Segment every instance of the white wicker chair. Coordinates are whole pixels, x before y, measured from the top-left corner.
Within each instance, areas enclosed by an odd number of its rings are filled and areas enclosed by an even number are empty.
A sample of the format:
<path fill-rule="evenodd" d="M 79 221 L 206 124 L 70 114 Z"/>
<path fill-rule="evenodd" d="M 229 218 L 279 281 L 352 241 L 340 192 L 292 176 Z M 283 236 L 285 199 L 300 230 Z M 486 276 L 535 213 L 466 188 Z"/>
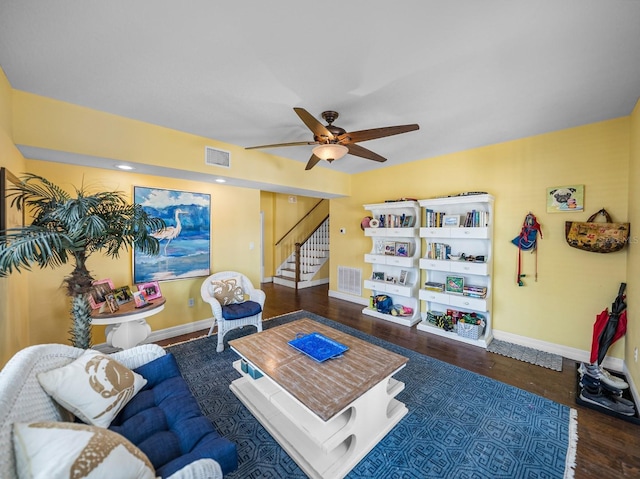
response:
<path fill-rule="evenodd" d="M 56 421 L 73 421 L 72 416 L 61 408 L 42 388 L 37 379 L 37 374 L 64 366 L 70 363 L 82 354 L 84 350 L 61 344 L 45 344 L 28 347 L 16 353 L 0 372 L 0 476 L 4 479 L 17 479 L 12 439 L 12 424 L 17 422 Z M 111 356 L 131 370 L 166 354 L 162 347 L 152 344 L 146 344 L 115 353 Z M 220 465 L 212 459 L 201 459 L 192 463 L 173 474 L 169 479 L 207 479 L 214 478 L 223 479 Z"/>
<path fill-rule="evenodd" d="M 255 326 L 258 332 L 262 331 L 262 314 L 266 297 L 265 293 L 261 290 L 255 288 L 248 277 L 238 272 L 230 271 L 226 271 L 216 273 L 206 278 L 201 285 L 201 296 L 204 301 L 211 305 L 213 316 L 213 321 L 210 329 L 208 335 L 211 335 L 216 325 L 218 326 L 217 352 L 222 352 L 224 349 L 224 337 L 229 331 L 246 326 Z M 253 302 L 252 314 L 234 319 L 226 319 L 237 305 L 223 305 L 214 297 L 212 281 L 227 280 L 235 277 L 240 279 L 240 284 L 245 294 L 249 296 L 248 300 L 244 303 L 248 305 Z"/>

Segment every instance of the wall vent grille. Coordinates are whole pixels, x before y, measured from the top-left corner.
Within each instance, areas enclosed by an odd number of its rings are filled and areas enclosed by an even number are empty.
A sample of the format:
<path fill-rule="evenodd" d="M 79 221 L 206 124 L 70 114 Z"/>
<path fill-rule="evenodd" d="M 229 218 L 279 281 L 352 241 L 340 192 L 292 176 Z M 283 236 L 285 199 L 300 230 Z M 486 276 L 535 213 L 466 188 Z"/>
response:
<path fill-rule="evenodd" d="M 351 268 L 342 266 L 338 266 L 338 291 L 360 296 L 362 293 L 362 270 L 357 268 Z"/>
<path fill-rule="evenodd" d="M 205 149 L 205 164 L 213 166 L 219 166 L 229 168 L 230 166 L 230 152 L 206 146 Z"/>

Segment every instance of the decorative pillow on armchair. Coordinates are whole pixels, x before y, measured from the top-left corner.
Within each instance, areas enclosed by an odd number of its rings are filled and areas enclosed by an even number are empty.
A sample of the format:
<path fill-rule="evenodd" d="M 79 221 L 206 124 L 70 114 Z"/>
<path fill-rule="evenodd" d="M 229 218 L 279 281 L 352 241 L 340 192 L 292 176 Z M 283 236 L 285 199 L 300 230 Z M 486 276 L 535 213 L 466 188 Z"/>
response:
<path fill-rule="evenodd" d="M 245 301 L 245 295 L 242 286 L 242 282 L 240 277 L 233 277 L 228 279 L 216 280 L 211 280 L 212 290 L 212 294 L 223 306 L 231 304 L 241 303 Z"/>
<path fill-rule="evenodd" d="M 37 374 L 38 380 L 43 388 L 57 402 L 84 422 L 95 426 L 108 427 L 119 412 L 137 393 L 148 382 L 142 376 L 132 371 L 110 357 L 95 350 L 87 350 L 73 362 L 63 367 Z"/>
<path fill-rule="evenodd" d="M 13 438 L 17 472 L 20 479 L 42 479 L 65 478 L 101 479 L 153 479 L 157 476 L 153 467 L 146 455 L 124 437 L 107 429 L 74 423 L 58 422 L 42 422 L 40 423 L 14 423 L 13 428 Z"/>

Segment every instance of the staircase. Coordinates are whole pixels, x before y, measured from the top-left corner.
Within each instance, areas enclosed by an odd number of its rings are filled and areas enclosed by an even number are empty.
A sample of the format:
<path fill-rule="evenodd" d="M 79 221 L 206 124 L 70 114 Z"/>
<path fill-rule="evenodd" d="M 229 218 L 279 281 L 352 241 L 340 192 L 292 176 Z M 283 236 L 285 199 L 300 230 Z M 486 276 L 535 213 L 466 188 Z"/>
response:
<path fill-rule="evenodd" d="M 328 283 L 330 278 L 314 278 L 321 268 L 329 260 L 329 218 L 327 217 L 303 243 L 296 243 L 294 249 L 291 253 L 280 265 L 276 270 L 276 274 L 273 278 L 273 283 L 297 289 L 309 287 Z M 299 279 L 296 285 L 296 265 L 299 257 Z"/>

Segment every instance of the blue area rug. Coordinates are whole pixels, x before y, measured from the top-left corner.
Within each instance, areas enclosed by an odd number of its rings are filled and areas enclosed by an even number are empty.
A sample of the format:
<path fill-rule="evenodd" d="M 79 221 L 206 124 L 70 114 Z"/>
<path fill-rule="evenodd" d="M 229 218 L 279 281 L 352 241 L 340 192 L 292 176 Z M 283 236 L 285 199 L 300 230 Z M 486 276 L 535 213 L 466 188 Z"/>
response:
<path fill-rule="evenodd" d="M 409 412 L 400 422 L 346 477 L 368 479 L 410 478 L 483 479 L 545 479 L 573 477 L 577 438 L 577 414 L 575 410 L 547 399 L 376 338 L 338 323 L 304 311 L 298 311 L 263 322 L 265 329 L 290 321 L 307 317 L 410 358 L 407 366 L 393 377 L 405 383 L 405 389 L 396 397 L 408 407 Z M 223 353 L 216 353 L 216 335 L 167 347 L 175 356 L 185 379 L 194 393 L 204 413 L 213 421 L 220 433 L 238 445 L 239 468 L 225 479 L 292 478 L 306 478 L 304 473 L 232 393 L 228 385 L 240 376 L 231 365 L 239 357 L 227 347 Z M 249 333 L 255 328 L 243 328 Z"/>

